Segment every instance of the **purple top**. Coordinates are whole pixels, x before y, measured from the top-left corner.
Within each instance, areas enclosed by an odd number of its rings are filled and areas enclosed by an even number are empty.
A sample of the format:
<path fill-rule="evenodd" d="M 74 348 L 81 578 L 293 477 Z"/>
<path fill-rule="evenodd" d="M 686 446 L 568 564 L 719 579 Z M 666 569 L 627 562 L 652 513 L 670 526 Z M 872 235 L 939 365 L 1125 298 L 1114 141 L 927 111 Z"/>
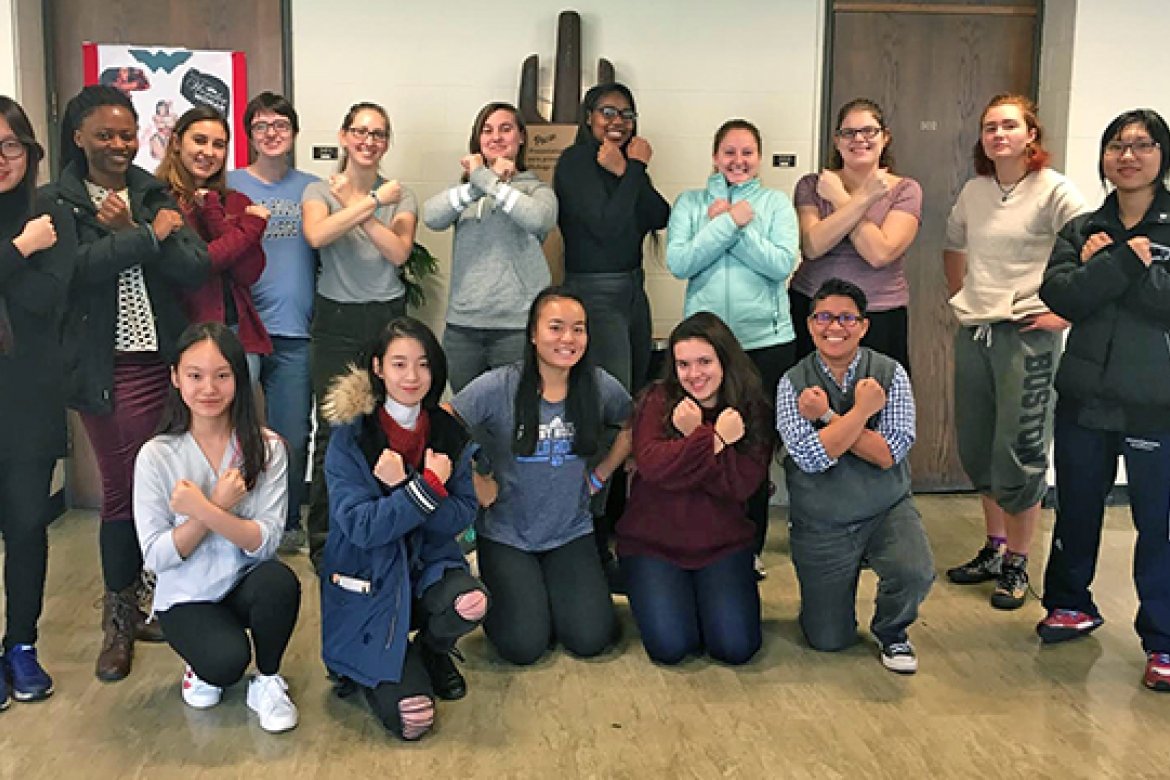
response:
<path fill-rule="evenodd" d="M 871 311 L 883 311 L 909 305 L 909 289 L 904 270 L 904 254 L 882 268 L 874 268 L 863 259 L 847 235 L 834 247 L 820 257 L 812 260 L 802 256 L 802 260 L 791 280 L 790 288 L 810 298 L 828 278 L 838 277 L 854 283 L 864 291 Z M 905 211 L 921 221 L 922 191 L 920 185 L 911 178 L 903 177 L 886 196 L 870 207 L 865 217 L 880 226 L 891 210 Z M 817 194 L 818 173 L 804 175 L 797 183 L 794 194 L 794 204 L 798 211 L 801 207 L 811 205 L 816 207 L 822 220 L 836 209 Z"/>

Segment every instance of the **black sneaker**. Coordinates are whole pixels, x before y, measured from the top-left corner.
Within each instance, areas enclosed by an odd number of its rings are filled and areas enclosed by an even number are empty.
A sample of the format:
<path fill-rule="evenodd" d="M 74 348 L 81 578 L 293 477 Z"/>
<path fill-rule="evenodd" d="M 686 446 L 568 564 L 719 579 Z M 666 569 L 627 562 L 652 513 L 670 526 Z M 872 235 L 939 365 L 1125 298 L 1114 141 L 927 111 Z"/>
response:
<path fill-rule="evenodd" d="M 958 584 L 974 584 L 999 579 L 1001 572 L 1004 558 L 1003 554 L 999 549 L 985 545 L 972 560 L 947 570 L 946 575 L 951 582 Z"/>
<path fill-rule="evenodd" d="M 1022 606 L 1025 602 L 1029 583 L 1026 567 L 1026 561 L 1021 563 L 1005 561 L 1002 566 L 995 590 L 991 597 L 990 602 L 993 607 L 1003 610 L 1013 610 Z"/>

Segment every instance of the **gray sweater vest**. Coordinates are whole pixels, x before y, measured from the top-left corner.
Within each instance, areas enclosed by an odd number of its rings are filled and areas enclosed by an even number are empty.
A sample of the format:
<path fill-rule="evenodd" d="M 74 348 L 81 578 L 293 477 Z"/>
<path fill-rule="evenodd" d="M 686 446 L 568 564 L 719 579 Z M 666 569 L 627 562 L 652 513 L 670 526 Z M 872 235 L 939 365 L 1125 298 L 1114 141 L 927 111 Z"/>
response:
<path fill-rule="evenodd" d="M 907 457 L 887 470 L 865 461 L 848 451 L 841 455 L 836 464 L 824 472 L 806 473 L 786 454 L 784 459 L 792 516 L 806 520 L 835 525 L 848 525 L 873 517 L 889 509 L 910 493 L 910 471 Z M 897 364 L 894 360 L 862 346 L 855 379 L 848 392 L 842 392 L 835 381 L 822 368 L 815 353 L 808 355 L 787 373 L 797 397 L 807 387 L 818 386 L 826 392 L 831 409 L 838 414 L 843 414 L 853 407 L 854 399 L 853 392 L 859 379 L 872 376 L 888 392 Z M 870 429 L 875 427 L 876 416 L 866 423 Z"/>

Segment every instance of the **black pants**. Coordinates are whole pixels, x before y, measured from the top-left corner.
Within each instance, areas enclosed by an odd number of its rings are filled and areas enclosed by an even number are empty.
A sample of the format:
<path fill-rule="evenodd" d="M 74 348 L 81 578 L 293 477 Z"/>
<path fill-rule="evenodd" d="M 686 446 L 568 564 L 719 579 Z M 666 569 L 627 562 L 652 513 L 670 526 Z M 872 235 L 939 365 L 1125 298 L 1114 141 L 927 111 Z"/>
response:
<path fill-rule="evenodd" d="M 615 638 L 616 622 L 613 605 L 592 534 L 588 534 L 551 551 L 531 553 L 481 537 L 478 541 L 478 557 L 481 577 L 492 595 L 492 607 L 485 620 L 485 633 L 504 660 L 524 666 L 533 663 L 545 653 L 555 638 L 573 654 L 584 657 L 599 655 Z"/>
<path fill-rule="evenodd" d="M 292 570 L 281 561 L 273 559 L 263 562 L 247 573 L 220 602 L 194 602 L 175 605 L 157 614 L 167 641 L 202 680 L 219 687 L 231 686 L 242 678 L 251 660 L 254 645 L 257 671 L 265 675 L 277 674 L 298 616 L 300 601 L 300 584 Z M 251 629 L 251 643 L 246 630 Z"/>
<path fill-rule="evenodd" d="M 6 599 L 6 620 L 3 645 L 6 650 L 17 644 L 35 644 L 37 640 L 37 624 L 42 611 L 47 561 L 47 526 L 50 519 L 49 491 L 54 460 L 32 462 L 12 461 L 0 462 L 0 530 L 5 546 L 4 569 L 4 588 Z"/>
<path fill-rule="evenodd" d="M 906 306 L 888 310 L 868 312 L 869 328 L 861 344 L 896 360 L 910 373 L 908 310 Z M 811 298 L 790 289 L 789 296 L 792 319 L 796 333 L 796 361 L 812 353 L 814 347 L 808 329 L 808 317 L 811 312 Z"/>
<path fill-rule="evenodd" d="M 331 429 L 324 420 L 321 407 L 333 379 L 345 373 L 350 363 L 362 364 L 373 341 L 388 321 L 406 314 L 405 297 L 383 302 L 355 303 L 340 303 L 318 295 L 315 300 L 314 318 L 311 326 L 310 371 L 316 411 L 316 424 L 313 440 L 313 463 L 307 520 L 310 556 L 314 566 L 318 564 L 328 535 L 329 525 L 329 503 L 324 471 L 324 465 Z"/>
<path fill-rule="evenodd" d="M 454 646 L 457 639 L 473 630 L 480 621 L 469 621 L 459 615 L 454 606 L 455 599 L 468 592 L 486 590 L 480 582 L 462 569 L 448 569 L 439 581 L 428 587 L 414 603 L 412 611 L 412 624 L 418 631 L 407 650 L 400 679 L 396 682 L 383 682 L 373 688 L 363 688 L 367 702 L 375 716 L 389 730 L 401 738 L 404 734 L 398 705 L 405 699 L 418 696 L 434 699 L 434 691 L 428 674 L 422 660 L 422 646 L 426 645 L 436 652 L 449 652 Z"/>
<path fill-rule="evenodd" d="M 774 443 L 777 436 L 775 417 L 777 387 L 782 376 L 794 365 L 796 348 L 794 341 L 782 344 L 752 350 L 745 352 L 760 373 L 765 397 L 768 401 L 769 412 L 766 423 Z M 770 477 L 766 474 L 760 486 L 747 500 L 747 514 L 749 519 L 755 526 L 755 554 L 761 553 L 764 547 L 767 533 L 770 492 Z"/>

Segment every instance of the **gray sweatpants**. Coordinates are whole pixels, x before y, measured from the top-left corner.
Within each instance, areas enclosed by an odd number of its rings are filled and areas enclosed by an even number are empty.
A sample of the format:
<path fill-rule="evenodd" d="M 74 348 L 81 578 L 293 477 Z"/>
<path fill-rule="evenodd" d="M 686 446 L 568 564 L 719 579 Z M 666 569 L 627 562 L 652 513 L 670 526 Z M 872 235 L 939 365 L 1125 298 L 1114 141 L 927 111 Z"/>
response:
<path fill-rule="evenodd" d="M 1006 513 L 1017 514 L 1040 502 L 1047 487 L 1048 450 L 1052 439 L 1055 392 L 1053 386 L 1059 355 L 1059 334 L 1048 331 L 1021 331 L 1018 323 L 1003 322 L 982 326 L 960 328 L 955 337 L 955 417 L 959 456 L 964 469 L 978 491 L 993 498 Z"/>

